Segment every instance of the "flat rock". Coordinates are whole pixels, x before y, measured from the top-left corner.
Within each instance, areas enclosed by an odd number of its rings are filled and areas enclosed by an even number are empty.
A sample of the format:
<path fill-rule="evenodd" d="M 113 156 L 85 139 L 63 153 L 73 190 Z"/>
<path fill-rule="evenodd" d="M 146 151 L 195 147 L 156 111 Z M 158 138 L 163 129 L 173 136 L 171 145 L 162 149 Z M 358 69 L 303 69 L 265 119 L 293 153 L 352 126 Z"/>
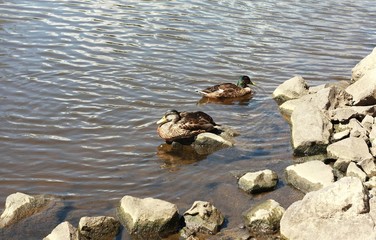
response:
<path fill-rule="evenodd" d="M 291 116 L 292 140 L 292 144 L 295 155 L 316 155 L 325 152 L 326 148 L 329 143 L 330 138 L 332 129 L 332 124 L 329 119 L 321 110 L 314 106 L 308 103 L 303 103 L 296 107 L 293 112 Z"/>
<path fill-rule="evenodd" d="M 346 122 L 351 118 L 357 118 L 362 119 L 367 115 L 373 116 L 373 118 L 376 114 L 376 105 L 371 105 L 373 106 L 348 106 L 330 110 L 328 114 L 331 120 L 334 121 L 342 122 Z"/>
<path fill-rule="evenodd" d="M 296 76 L 286 81 L 280 85 L 276 88 L 272 95 L 275 100 L 280 104 L 288 100 L 300 98 L 302 96 L 308 93 L 308 86 L 303 77 L 299 76 Z"/>
<path fill-rule="evenodd" d="M 164 237 L 172 233 L 176 232 L 179 225 L 180 215 L 179 217 L 178 209 L 176 205 L 163 200 L 151 198 L 146 198 L 142 199 L 130 196 L 124 196 L 121 200 L 118 210 L 118 214 L 121 221 L 131 235 L 137 235 L 138 238 L 151 239 L 156 239 L 160 237 Z"/>
<path fill-rule="evenodd" d="M 353 67 L 352 72 L 352 81 L 357 81 L 364 76 L 367 71 L 368 73 L 368 71 L 376 68 L 376 48 L 374 48 L 372 52 L 364 58 L 357 64 Z"/>
<path fill-rule="evenodd" d="M 334 182 L 334 176 L 332 172 L 332 168 L 328 165 L 327 165 L 320 161 L 310 161 L 303 163 L 294 165 L 287 167 L 285 172 L 286 180 L 291 185 L 305 193 L 318 190 L 324 187 L 329 185 Z"/>
<path fill-rule="evenodd" d="M 252 207 L 243 213 L 243 217 L 245 225 L 250 232 L 256 235 L 272 234 L 278 232 L 280 225 L 280 221 L 285 211 L 284 207 L 281 207 L 279 203 L 271 199 L 263 202 L 257 205 Z"/>
<path fill-rule="evenodd" d="M 369 200 L 368 193 L 365 189 L 360 179 L 353 177 L 344 177 L 336 182 L 327 186 L 320 190 L 307 193 L 302 200 L 294 203 L 287 209 L 281 220 L 280 229 L 282 237 L 291 240 L 306 239 L 304 240 L 329 239 L 343 239 L 347 240 L 360 239 L 376 239 L 375 222 L 374 218 L 375 210 L 374 204 Z"/>
<path fill-rule="evenodd" d="M 232 147 L 233 143 L 225 139 L 221 136 L 211 133 L 202 133 L 198 135 L 197 136 L 192 146 L 196 151 L 197 153 L 202 154 L 209 154 L 224 148 Z"/>
<path fill-rule="evenodd" d="M 113 217 L 103 216 L 97 216 L 95 217 L 82 217 L 79 222 L 78 235 L 80 240 L 113 240 L 119 232 L 120 228 L 120 222 Z"/>
<path fill-rule="evenodd" d="M 367 145 L 364 139 L 360 138 L 353 137 L 349 137 L 329 145 L 327 148 L 327 153 L 329 158 L 338 159 L 344 159 L 352 161 L 359 162 L 363 160 L 372 159 L 373 161 L 373 157 L 370 153 Z"/>
<path fill-rule="evenodd" d="M 277 173 L 271 170 L 268 169 L 260 171 L 247 173 L 241 177 L 240 178 L 238 182 L 238 184 L 239 188 L 249 193 L 254 193 L 271 190 L 275 188 L 278 182 L 278 178 Z"/>
<path fill-rule="evenodd" d="M 42 210 L 46 206 L 47 206 L 51 199 L 42 195 L 31 196 L 23 193 L 18 192 L 10 195 L 6 198 L 5 209 L 0 218 L 0 228 L 4 228 L 36 213 Z"/>
<path fill-rule="evenodd" d="M 44 238 L 42 239 L 45 240 L 78 240 L 78 233 L 76 228 L 71 225 L 68 221 L 65 221 L 56 226 L 50 234 Z"/>

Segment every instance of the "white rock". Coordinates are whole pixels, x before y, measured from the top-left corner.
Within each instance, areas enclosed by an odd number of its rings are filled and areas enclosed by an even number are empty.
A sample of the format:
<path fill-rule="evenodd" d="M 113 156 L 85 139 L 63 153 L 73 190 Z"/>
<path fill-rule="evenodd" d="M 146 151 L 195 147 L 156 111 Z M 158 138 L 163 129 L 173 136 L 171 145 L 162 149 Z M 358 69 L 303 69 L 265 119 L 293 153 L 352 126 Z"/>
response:
<path fill-rule="evenodd" d="M 49 199 L 43 196 L 37 195 L 39 196 L 32 196 L 22 193 L 18 192 L 8 196 L 6 200 L 5 207 L 4 211 L 0 217 L 0 228 L 6 227 L 34 214 L 40 211 L 43 207 L 47 205 L 49 201 Z"/>
<path fill-rule="evenodd" d="M 163 200 L 151 198 L 146 198 L 142 199 L 130 196 L 124 196 L 120 202 L 120 206 L 118 209 L 119 217 L 121 221 L 131 235 L 136 234 L 138 237 L 146 239 L 153 239 L 159 236 L 164 237 L 176 231 L 179 224 L 179 218 L 178 209 L 176 205 Z"/>
<path fill-rule="evenodd" d="M 354 162 L 350 162 L 347 168 L 346 175 L 346 176 L 351 177 L 355 177 L 359 178 L 362 182 L 365 182 L 367 177 L 366 173 L 361 170 Z"/>
<path fill-rule="evenodd" d="M 42 239 L 45 240 L 78 240 L 78 236 L 77 229 L 71 225 L 68 221 L 65 221 L 56 226 L 50 234 L 44 238 Z"/>
<path fill-rule="evenodd" d="M 299 76 L 296 76 L 286 81 L 280 85 L 276 88 L 272 95 L 275 100 L 280 103 L 282 103 L 288 100 L 295 99 L 300 97 L 308 93 L 308 86 L 303 77 Z"/>
<path fill-rule="evenodd" d="M 360 61 L 352 70 L 352 81 L 356 81 L 363 77 L 366 72 L 375 68 L 376 68 L 376 48 L 374 48 L 372 52 Z"/>
<path fill-rule="evenodd" d="M 346 92 L 350 94 L 353 98 L 353 105 L 366 106 L 376 104 L 376 69 L 374 69 L 366 72 L 363 77 L 362 77 L 357 81 L 348 87 L 346 88 Z"/>
<path fill-rule="evenodd" d="M 329 185 L 334 182 L 334 176 L 332 172 L 332 168 L 328 165 L 327 165 L 320 161 L 315 160 L 299 164 L 293 165 L 287 167 L 285 172 L 286 176 L 286 181 L 290 184 L 296 188 L 306 193 L 311 191 L 315 191 Z"/>
<path fill-rule="evenodd" d="M 331 239 L 335 240 L 340 239 L 346 240 L 361 239 L 376 239 L 375 222 L 373 216 L 375 212 L 375 206 L 369 202 L 368 194 L 363 185 L 360 179 L 352 177 L 344 177 L 338 181 L 320 190 L 307 193 L 302 200 L 294 203 L 287 209 L 281 220 L 281 227 L 280 232 L 283 237 L 290 240 L 302 240 Z"/>
<path fill-rule="evenodd" d="M 295 155 L 315 155 L 320 154 L 325 151 L 326 148 L 329 143 L 329 139 L 331 135 L 332 128 L 332 124 L 326 115 L 320 110 L 318 108 L 307 103 L 303 103 L 296 107 L 293 112 L 291 116 L 292 140 L 292 144 Z"/>
<path fill-rule="evenodd" d="M 263 202 L 252 207 L 243 213 L 243 217 L 245 225 L 250 232 L 257 235 L 267 234 L 271 234 L 276 233 L 279 229 L 280 225 L 280 221 L 286 209 L 282 208 L 279 203 L 271 199 L 268 200 Z"/>
<path fill-rule="evenodd" d="M 329 158 L 338 159 L 346 159 L 352 161 L 358 162 L 367 159 L 372 159 L 373 161 L 373 157 L 370 153 L 367 145 L 364 139 L 352 137 L 350 137 L 334 143 L 329 145 L 327 148 L 327 153 Z"/>
<path fill-rule="evenodd" d="M 262 171 L 252 172 L 247 173 L 240 178 L 238 182 L 239 188 L 249 193 L 255 193 L 265 191 L 267 191 L 275 188 L 278 182 L 278 178 L 277 174 L 273 171 L 268 169 Z"/>

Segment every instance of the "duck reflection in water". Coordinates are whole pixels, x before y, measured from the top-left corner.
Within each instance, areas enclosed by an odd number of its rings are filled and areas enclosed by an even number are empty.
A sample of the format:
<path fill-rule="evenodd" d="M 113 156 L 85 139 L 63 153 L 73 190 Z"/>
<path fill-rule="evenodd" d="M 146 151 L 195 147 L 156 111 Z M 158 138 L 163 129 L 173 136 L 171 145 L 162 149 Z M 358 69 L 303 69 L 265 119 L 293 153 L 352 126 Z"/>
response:
<path fill-rule="evenodd" d="M 180 166 L 185 165 L 192 164 L 199 161 L 206 159 L 209 154 L 199 153 L 196 150 L 192 145 L 184 145 L 177 142 L 174 142 L 171 144 L 164 143 L 157 147 L 157 156 L 163 161 L 162 168 L 168 169 L 172 171 L 178 170 Z"/>

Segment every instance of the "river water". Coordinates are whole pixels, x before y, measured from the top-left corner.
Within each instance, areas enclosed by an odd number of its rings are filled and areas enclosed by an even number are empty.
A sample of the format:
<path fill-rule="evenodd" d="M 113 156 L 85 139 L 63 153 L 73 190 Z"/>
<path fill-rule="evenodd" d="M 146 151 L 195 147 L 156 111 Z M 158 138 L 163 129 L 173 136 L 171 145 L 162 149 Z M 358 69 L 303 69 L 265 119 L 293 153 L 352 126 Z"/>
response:
<path fill-rule="evenodd" d="M 290 128 L 279 113 L 277 105 L 271 98 L 272 91 L 284 81 L 296 75 L 302 75 L 311 86 L 350 78 L 352 67 L 375 48 L 376 25 L 376 6 L 372 0 L 317 1 L 229 0 L 144 1 L 140 0 L 74 0 L 0 0 L 0 197 L 0 209 L 4 208 L 6 196 L 18 191 L 30 194 L 49 194 L 63 197 L 64 208 L 43 223 L 33 222 L 22 227 L 20 231 L 0 231 L 5 239 L 42 239 L 59 223 L 66 220 L 76 225 L 82 216 L 115 215 L 115 209 L 123 195 L 160 198 L 176 204 L 182 214 L 196 200 L 211 201 L 227 217 L 226 228 L 237 227 L 242 221 L 240 213 L 259 202 L 273 197 L 286 208 L 294 201 L 301 199 L 302 194 L 285 184 L 283 174 L 284 168 L 294 163 L 290 142 Z M 206 111 L 217 123 L 233 127 L 242 134 L 236 138 L 235 147 L 218 151 L 207 156 L 170 151 L 156 133 L 156 122 L 168 108 L 183 111 Z M 236 82 L 240 75 L 249 75 L 257 85 L 254 97 L 247 101 L 228 103 L 201 103 L 199 95 L 194 91 L 222 82 Z M 275 170 L 280 178 L 278 189 L 264 194 L 248 195 L 237 188 L 236 180 L 229 172 L 235 170 L 258 170 L 267 168 Z M 124 230 L 118 239 L 130 239 Z"/>

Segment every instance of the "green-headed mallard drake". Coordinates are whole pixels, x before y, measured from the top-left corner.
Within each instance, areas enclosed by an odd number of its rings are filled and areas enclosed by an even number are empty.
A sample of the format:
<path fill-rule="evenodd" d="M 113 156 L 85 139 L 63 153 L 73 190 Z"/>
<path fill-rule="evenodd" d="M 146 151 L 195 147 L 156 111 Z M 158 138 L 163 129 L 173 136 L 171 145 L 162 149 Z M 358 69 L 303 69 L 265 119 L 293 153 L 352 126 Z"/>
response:
<path fill-rule="evenodd" d="M 198 134 L 206 132 L 216 132 L 219 130 L 215 128 L 217 125 L 209 115 L 201 111 L 193 112 L 179 112 L 175 110 L 168 110 L 161 119 L 157 122 L 158 126 L 157 130 L 160 137 L 164 139 L 167 143 L 171 143 L 174 141 L 182 143 L 191 143 Z"/>
<path fill-rule="evenodd" d="M 213 86 L 200 91 L 199 91 L 204 97 L 211 98 L 232 98 L 241 97 L 245 95 L 249 94 L 253 92 L 251 88 L 247 85 L 255 85 L 250 79 L 248 76 L 241 76 L 236 85 L 232 83 L 224 83 Z"/>

